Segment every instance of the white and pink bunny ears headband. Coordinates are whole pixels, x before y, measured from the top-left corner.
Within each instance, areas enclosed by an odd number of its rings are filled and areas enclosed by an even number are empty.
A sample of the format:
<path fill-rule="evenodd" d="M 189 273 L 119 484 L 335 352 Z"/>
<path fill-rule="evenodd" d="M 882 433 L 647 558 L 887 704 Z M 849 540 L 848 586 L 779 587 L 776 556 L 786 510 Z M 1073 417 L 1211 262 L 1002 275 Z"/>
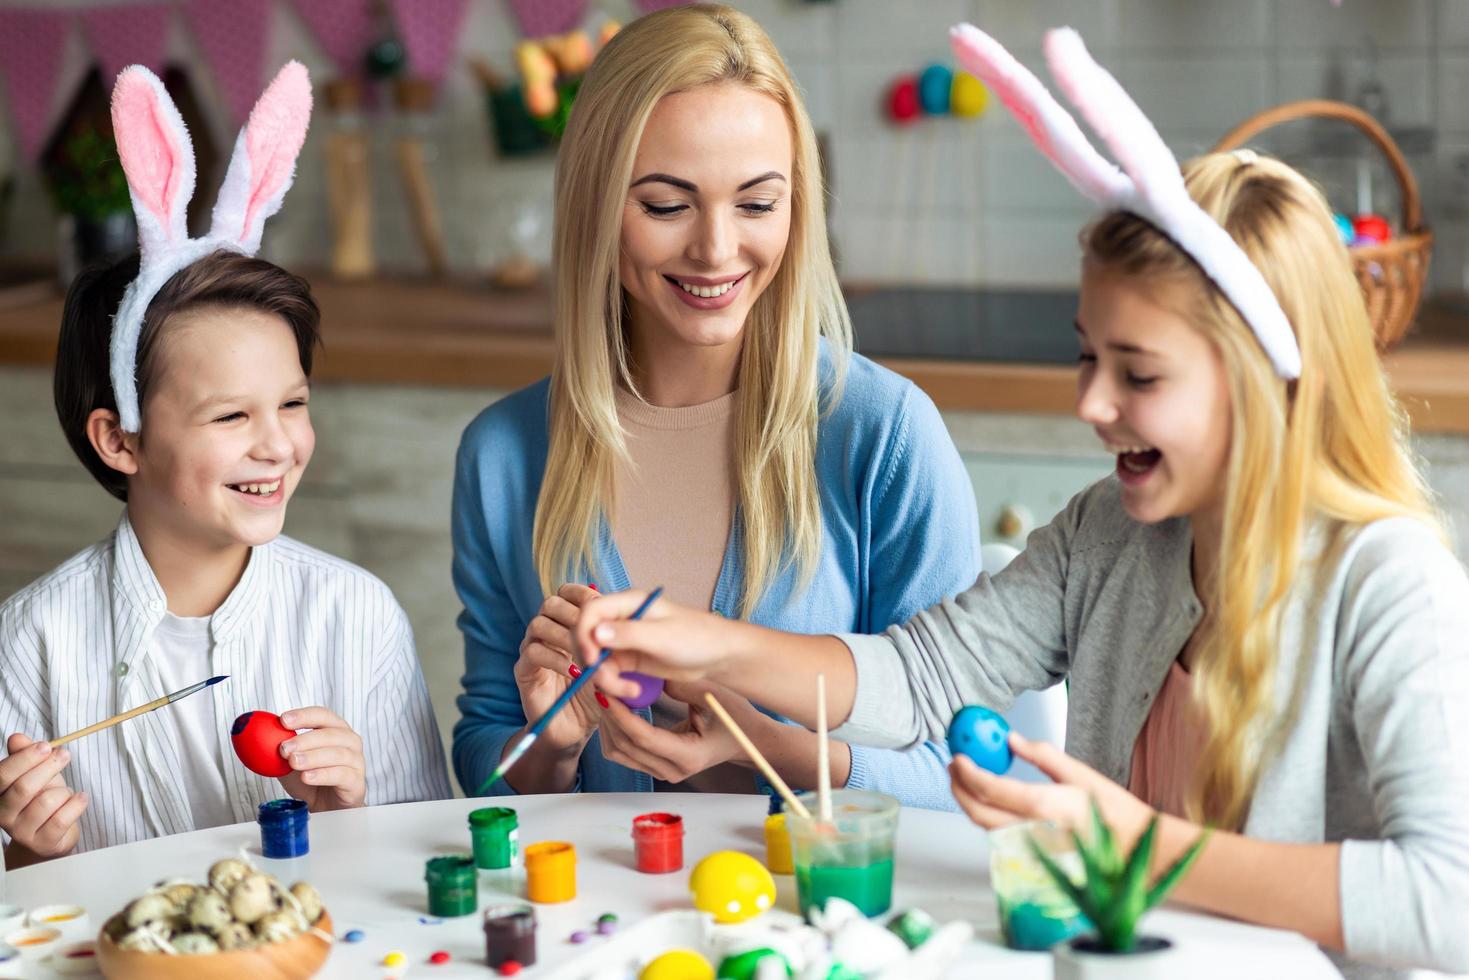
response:
<path fill-rule="evenodd" d="M 1071 115 L 1059 105 L 1042 83 L 995 40 L 970 24 L 962 24 L 950 29 L 951 46 L 961 66 L 991 87 L 1027 131 L 1037 146 L 1083 195 L 1105 208 L 1128 211 L 1149 221 L 1192 257 L 1251 327 L 1279 377 L 1290 380 L 1301 376 L 1301 354 L 1290 324 L 1264 277 L 1226 230 L 1200 208 L 1187 193 L 1178 162 L 1145 115 L 1116 80 L 1091 57 L 1078 33 L 1068 27 L 1047 32 L 1044 48 L 1049 68 L 1064 93 L 1121 163 L 1121 170 L 1096 151 Z"/>
<path fill-rule="evenodd" d="M 278 211 L 294 176 L 295 161 L 304 142 L 311 109 L 311 92 L 306 68 L 294 60 L 284 66 L 259 99 L 239 135 L 213 211 L 210 232 L 199 240 L 187 237 L 186 210 L 195 190 L 196 168 L 192 144 L 180 114 L 157 77 L 143 66 L 130 66 L 119 74 L 113 91 L 111 113 L 120 160 L 125 173 L 138 226 L 141 263 L 138 277 L 128 286 L 113 322 L 110 347 L 110 373 L 122 428 L 131 434 L 141 431 L 141 417 L 136 385 L 136 360 L 143 318 L 154 296 L 174 274 L 220 248 L 253 257 L 259 248 L 264 221 Z"/>

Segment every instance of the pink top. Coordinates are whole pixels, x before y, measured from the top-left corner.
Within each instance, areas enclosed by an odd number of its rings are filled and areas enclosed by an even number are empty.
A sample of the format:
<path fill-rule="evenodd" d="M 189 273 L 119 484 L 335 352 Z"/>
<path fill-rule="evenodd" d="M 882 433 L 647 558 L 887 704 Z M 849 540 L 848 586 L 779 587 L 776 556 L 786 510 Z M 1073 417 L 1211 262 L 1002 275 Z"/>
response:
<path fill-rule="evenodd" d="M 1131 793 L 1158 810 L 1175 816 L 1185 816 L 1185 805 L 1206 734 L 1199 710 L 1192 702 L 1190 673 L 1175 659 L 1135 744 L 1128 788 Z"/>

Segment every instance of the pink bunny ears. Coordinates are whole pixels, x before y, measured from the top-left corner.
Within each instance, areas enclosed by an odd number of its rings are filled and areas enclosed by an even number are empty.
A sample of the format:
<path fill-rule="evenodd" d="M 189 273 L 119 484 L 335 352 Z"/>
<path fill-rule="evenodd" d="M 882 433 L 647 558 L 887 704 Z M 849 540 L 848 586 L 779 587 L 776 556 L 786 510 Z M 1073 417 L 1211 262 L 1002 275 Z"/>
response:
<path fill-rule="evenodd" d="M 962 24 L 950 30 L 951 45 L 960 64 L 995 91 L 1045 155 L 1083 195 L 1105 208 L 1129 211 L 1154 224 L 1196 261 L 1251 327 L 1279 377 L 1289 380 L 1300 377 L 1301 353 L 1288 320 L 1261 273 L 1230 235 L 1189 197 L 1176 159 L 1145 115 L 1110 73 L 1094 61 L 1077 32 L 1066 27 L 1046 33 L 1044 48 L 1050 71 L 1063 91 L 1121 164 L 1121 170 L 1096 151 L 1071 115 L 1059 105 L 1042 83 L 992 38 L 972 25 Z"/>
<path fill-rule="evenodd" d="M 139 276 L 128 286 L 113 323 L 110 351 L 111 378 L 123 430 L 135 433 L 141 430 L 141 418 L 136 389 L 136 358 L 143 318 L 154 296 L 173 275 L 219 248 L 253 256 L 259 248 L 264 221 L 278 211 L 294 176 L 295 161 L 304 142 L 311 110 L 311 91 L 306 69 L 295 60 L 285 65 L 258 100 L 236 142 L 212 216 L 211 230 L 204 238 L 192 239 L 187 235 L 186 210 L 195 190 L 196 168 L 191 140 L 179 113 L 158 78 L 145 67 L 133 65 L 119 74 L 112 95 L 112 117 L 117 145 L 138 224 L 141 261 Z"/>

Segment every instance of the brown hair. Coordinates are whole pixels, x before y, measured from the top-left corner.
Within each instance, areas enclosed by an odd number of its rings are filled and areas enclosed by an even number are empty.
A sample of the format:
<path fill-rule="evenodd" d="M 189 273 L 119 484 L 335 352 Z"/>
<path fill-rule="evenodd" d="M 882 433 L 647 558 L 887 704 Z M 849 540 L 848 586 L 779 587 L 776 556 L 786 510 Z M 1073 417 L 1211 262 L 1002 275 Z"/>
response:
<path fill-rule="evenodd" d="M 149 304 L 140 333 L 136 371 L 139 406 L 143 406 L 157 369 L 161 334 L 169 319 L 182 312 L 206 308 L 241 308 L 279 315 L 295 335 L 302 371 L 310 378 L 314 352 L 319 343 L 319 310 L 306 280 L 267 261 L 221 249 L 189 265 L 168 280 Z M 110 377 L 110 341 L 113 319 L 128 284 L 138 276 L 139 258 L 135 255 L 107 265 L 91 268 L 78 275 L 67 293 L 58 344 L 52 390 L 59 420 L 71 448 L 94 478 L 114 497 L 127 501 L 127 479 L 100 459 L 86 433 L 87 419 L 96 408 L 118 411 Z"/>

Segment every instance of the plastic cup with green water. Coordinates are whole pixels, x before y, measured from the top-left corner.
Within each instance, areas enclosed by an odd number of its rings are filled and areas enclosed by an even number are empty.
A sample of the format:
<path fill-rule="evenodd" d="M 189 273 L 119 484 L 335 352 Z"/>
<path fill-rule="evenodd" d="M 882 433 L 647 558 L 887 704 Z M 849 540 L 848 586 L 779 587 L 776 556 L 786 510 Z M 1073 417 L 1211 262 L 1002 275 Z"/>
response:
<path fill-rule="evenodd" d="M 1084 870 L 1070 834 L 1049 822 L 1025 822 L 992 831 L 989 836 L 991 884 L 996 896 L 1002 934 L 1007 945 L 1015 949 L 1036 951 L 1045 950 L 1090 928 L 1090 924 L 1073 902 L 1054 882 L 1032 852 L 1029 841 L 1032 835 L 1050 859 L 1077 882 L 1083 879 Z"/>
<path fill-rule="evenodd" d="M 806 819 L 791 811 L 786 813 L 799 901 L 803 917 L 812 907 L 823 908 L 831 896 L 848 900 L 870 918 L 885 912 L 891 908 L 896 834 L 900 807 L 896 798 L 870 791 L 841 789 L 832 791 L 833 822 L 820 822 L 816 793 L 801 793 L 799 798 L 813 815 Z"/>

